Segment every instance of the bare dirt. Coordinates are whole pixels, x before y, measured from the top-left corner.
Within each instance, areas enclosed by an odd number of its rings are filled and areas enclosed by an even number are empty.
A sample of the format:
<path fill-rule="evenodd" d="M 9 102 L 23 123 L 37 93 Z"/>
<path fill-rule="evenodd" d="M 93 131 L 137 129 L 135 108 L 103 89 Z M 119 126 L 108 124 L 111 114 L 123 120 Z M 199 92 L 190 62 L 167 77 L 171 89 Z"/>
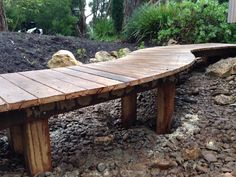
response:
<path fill-rule="evenodd" d="M 120 100 L 115 100 L 97 105 L 77 110 L 72 112 L 51 117 L 50 120 L 50 128 L 51 144 L 53 163 L 53 173 L 40 174 L 37 176 L 92 177 L 147 177 L 166 176 L 173 177 L 212 176 L 216 177 L 221 176 L 236 176 L 236 109 L 235 105 L 226 105 L 224 106 L 216 104 L 213 99 L 215 95 L 223 94 L 236 96 L 236 76 L 232 76 L 225 79 L 211 76 L 205 74 L 205 68 L 201 68 L 182 75 L 178 82 L 177 87 L 174 121 L 171 134 L 165 135 L 155 135 L 155 122 L 157 109 L 156 100 L 156 90 L 152 90 L 138 95 L 138 119 L 134 126 L 129 129 L 122 129 L 120 122 Z M 112 50 L 125 46 L 119 44 L 94 43 L 90 41 L 73 38 L 46 36 L 37 36 L 18 34 L 0 33 L 0 67 L 1 73 L 45 68 L 45 63 L 52 54 L 63 46 L 72 51 L 76 50 L 78 45 L 84 48 L 91 49 L 92 56 L 99 47 Z M 0 176 L 12 176 L 16 177 L 27 176 L 22 158 L 11 153 L 4 130 L 0 134 Z M 2 37 L 9 47 L 14 44 L 10 41 L 13 40 L 17 49 L 7 47 L 3 43 Z M 36 64 L 32 66 L 24 58 L 25 54 L 32 63 L 36 59 Z M 17 58 L 18 65 L 14 59 Z M 20 50 L 17 48 L 22 48 L 25 50 Z"/>

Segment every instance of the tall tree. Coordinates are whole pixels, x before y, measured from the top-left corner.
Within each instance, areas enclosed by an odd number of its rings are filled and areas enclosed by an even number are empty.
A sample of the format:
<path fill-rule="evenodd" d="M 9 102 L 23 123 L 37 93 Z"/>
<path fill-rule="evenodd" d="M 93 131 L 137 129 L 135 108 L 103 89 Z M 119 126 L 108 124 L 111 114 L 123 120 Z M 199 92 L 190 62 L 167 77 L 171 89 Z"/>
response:
<path fill-rule="evenodd" d="M 129 19 L 133 13 L 134 10 L 141 5 L 142 2 L 143 4 L 144 0 L 125 0 L 124 3 L 124 8 L 125 6 L 124 11 L 124 22 L 126 23 Z"/>
<path fill-rule="evenodd" d="M 0 31 L 7 31 L 7 25 L 5 13 L 4 9 L 3 0 L 0 0 Z"/>
<path fill-rule="evenodd" d="M 78 17 L 77 27 L 77 31 L 78 31 L 80 37 L 84 37 L 86 32 L 86 26 L 87 28 L 86 21 L 85 10 L 86 4 L 86 0 L 72 0 L 72 9 L 74 16 Z"/>
<path fill-rule="evenodd" d="M 97 19 L 106 18 L 109 16 L 110 16 L 111 10 L 111 4 L 112 0 L 93 0 L 89 5 L 92 9 L 93 21 L 95 22 Z"/>
<path fill-rule="evenodd" d="M 124 0 L 112 0 L 112 17 L 114 24 L 114 26 L 117 32 L 121 32 L 123 24 L 124 16 Z"/>

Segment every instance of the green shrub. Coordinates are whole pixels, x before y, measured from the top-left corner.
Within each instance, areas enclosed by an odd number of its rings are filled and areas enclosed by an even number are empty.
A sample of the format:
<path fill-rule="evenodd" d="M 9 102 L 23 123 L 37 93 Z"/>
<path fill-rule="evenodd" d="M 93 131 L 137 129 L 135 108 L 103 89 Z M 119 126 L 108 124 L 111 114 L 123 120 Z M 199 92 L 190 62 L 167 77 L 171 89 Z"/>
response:
<path fill-rule="evenodd" d="M 190 1 L 185 1 L 181 3 L 171 3 L 167 5 L 152 5 L 146 4 L 135 11 L 133 15 L 125 28 L 124 32 L 127 39 L 139 41 L 146 40 L 152 41 L 156 44 L 162 44 L 167 42 L 171 38 L 176 40 L 182 43 L 192 43 L 215 42 L 236 42 L 236 24 L 227 24 L 227 9 L 228 7 L 226 3 L 220 4 L 214 0 L 202 0 L 195 3 Z"/>
<path fill-rule="evenodd" d="M 70 1 L 58 0 L 57 1 L 53 0 L 33 0 L 35 1 L 29 0 L 18 1 L 12 0 L 5 0 L 6 13 L 8 20 L 9 29 L 13 32 L 22 28 L 24 23 L 27 23 L 33 21 L 36 23 L 38 27 L 42 28 L 46 34 L 52 34 L 71 35 L 75 35 L 76 29 L 77 18 L 72 15 L 71 10 L 71 5 Z"/>
<path fill-rule="evenodd" d="M 114 25 L 113 26 L 113 21 L 109 19 L 97 19 L 92 25 L 90 29 L 89 35 L 91 39 L 102 41 L 113 41 L 117 39 L 118 38 L 115 32 Z"/>

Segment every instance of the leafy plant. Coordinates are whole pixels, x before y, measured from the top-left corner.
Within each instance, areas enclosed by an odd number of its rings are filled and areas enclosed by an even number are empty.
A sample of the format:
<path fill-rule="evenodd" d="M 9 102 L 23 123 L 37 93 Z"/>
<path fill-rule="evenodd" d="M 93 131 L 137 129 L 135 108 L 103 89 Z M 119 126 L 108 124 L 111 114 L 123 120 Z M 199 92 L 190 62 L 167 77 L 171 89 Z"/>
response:
<path fill-rule="evenodd" d="M 113 21 L 109 19 L 97 19 L 91 27 L 89 34 L 90 38 L 93 39 L 103 41 L 113 41 L 117 39 L 119 37 L 116 34 L 113 23 Z"/>
<path fill-rule="evenodd" d="M 236 42 L 236 24 L 227 24 L 227 3 L 220 4 L 214 0 L 200 0 L 196 2 L 188 1 L 187 0 L 180 3 L 172 2 L 167 5 L 154 5 L 146 4 L 136 10 L 126 26 L 124 31 L 126 39 L 130 40 L 141 41 L 146 40 L 154 42 L 156 44 L 161 44 L 165 43 L 170 39 L 174 39 L 181 43 L 192 43 L 215 42 Z"/>
<path fill-rule="evenodd" d="M 9 0 L 5 0 L 6 12 L 9 24 L 9 28 L 12 32 L 23 28 L 25 24 L 34 21 L 38 27 L 43 28 L 44 32 L 48 34 L 74 35 L 77 32 L 75 27 L 77 22 L 77 18 L 72 15 L 71 8 L 71 2 L 62 0 L 54 1 L 56 0 L 27 0 L 21 1 Z"/>

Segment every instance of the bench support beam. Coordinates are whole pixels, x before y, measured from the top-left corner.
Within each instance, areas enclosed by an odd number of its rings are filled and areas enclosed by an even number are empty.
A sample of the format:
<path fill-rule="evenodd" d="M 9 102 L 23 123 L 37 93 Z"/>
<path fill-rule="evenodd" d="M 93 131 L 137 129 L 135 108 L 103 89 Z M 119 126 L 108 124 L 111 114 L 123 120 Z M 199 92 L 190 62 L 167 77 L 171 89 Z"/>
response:
<path fill-rule="evenodd" d="M 22 154 L 24 153 L 23 140 L 23 134 L 22 132 L 23 130 L 21 125 L 17 126 L 15 126 L 8 129 L 8 138 L 9 144 L 13 152 L 17 154 Z"/>
<path fill-rule="evenodd" d="M 23 137 L 24 145 L 24 153 L 26 164 L 30 174 L 31 175 L 33 176 L 41 172 L 51 171 L 52 169 L 51 158 L 50 139 L 49 134 L 48 119 L 41 119 L 43 120 L 39 120 L 25 124 L 23 127 L 23 133 L 24 139 Z"/>
<path fill-rule="evenodd" d="M 166 80 L 161 82 L 160 81 L 158 88 L 158 95 L 157 100 L 158 110 L 157 125 L 156 130 L 157 134 L 162 134 L 169 133 L 171 128 L 172 120 L 174 109 L 175 88 L 175 84 L 174 80 Z"/>
<path fill-rule="evenodd" d="M 123 97 L 122 97 L 121 101 L 121 105 L 122 111 L 121 118 L 123 127 L 128 128 L 135 122 L 137 115 L 137 93 L 131 93 L 133 94 Z"/>

